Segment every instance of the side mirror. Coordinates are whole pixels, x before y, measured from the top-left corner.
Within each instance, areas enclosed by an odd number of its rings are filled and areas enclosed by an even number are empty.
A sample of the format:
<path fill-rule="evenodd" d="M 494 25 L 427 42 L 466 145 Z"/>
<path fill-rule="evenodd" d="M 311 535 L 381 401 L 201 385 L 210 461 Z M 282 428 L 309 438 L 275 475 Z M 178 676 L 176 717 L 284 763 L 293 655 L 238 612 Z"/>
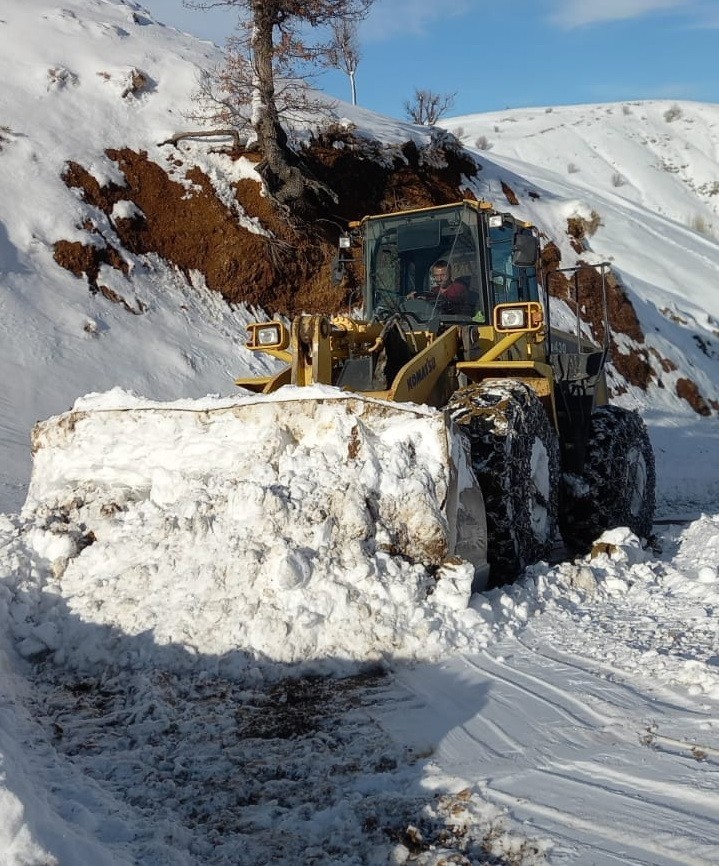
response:
<path fill-rule="evenodd" d="M 331 275 L 332 281 L 335 285 L 339 284 L 343 279 L 345 272 L 345 264 L 343 259 L 339 253 L 333 258 Z"/>
<path fill-rule="evenodd" d="M 512 262 L 515 266 L 528 268 L 536 266 L 539 253 L 539 243 L 537 238 L 530 232 L 516 232 L 514 236 L 514 240 L 512 252 Z"/>
<path fill-rule="evenodd" d="M 333 283 L 337 284 L 341 282 L 346 272 L 345 263 L 351 260 L 351 239 L 349 234 L 341 234 L 339 240 L 338 247 L 339 247 L 337 255 L 334 257 L 332 265 L 332 277 Z"/>

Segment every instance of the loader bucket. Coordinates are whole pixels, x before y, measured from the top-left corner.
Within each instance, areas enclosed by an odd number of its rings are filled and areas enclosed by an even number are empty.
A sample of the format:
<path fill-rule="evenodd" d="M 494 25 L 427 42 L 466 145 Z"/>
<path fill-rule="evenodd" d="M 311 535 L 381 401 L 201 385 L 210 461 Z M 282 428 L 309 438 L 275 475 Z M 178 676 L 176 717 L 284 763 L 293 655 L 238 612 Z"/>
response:
<path fill-rule="evenodd" d="M 118 391 L 83 398 L 70 412 L 37 424 L 32 439 L 34 466 L 24 513 L 72 508 L 83 512 L 91 529 L 94 520 L 140 502 L 162 511 L 168 521 L 183 521 L 175 501 L 176 489 L 192 484 L 208 522 L 221 510 L 224 521 L 235 521 L 249 539 L 254 520 L 258 533 L 291 535 L 297 545 L 310 552 L 325 546 L 359 542 L 369 553 L 379 550 L 431 568 L 457 556 L 475 565 L 475 590 L 483 590 L 487 575 L 485 514 L 482 498 L 471 471 L 467 446 L 446 413 L 430 408 L 366 398 L 321 386 L 309 388 L 284 388 L 271 395 L 156 403 Z"/>

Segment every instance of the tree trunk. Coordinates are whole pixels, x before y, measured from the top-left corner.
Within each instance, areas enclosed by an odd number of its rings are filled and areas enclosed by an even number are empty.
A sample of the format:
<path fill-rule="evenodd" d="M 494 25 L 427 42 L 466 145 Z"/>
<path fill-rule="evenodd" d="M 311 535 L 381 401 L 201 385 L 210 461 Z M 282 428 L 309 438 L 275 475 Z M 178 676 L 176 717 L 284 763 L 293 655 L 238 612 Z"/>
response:
<path fill-rule="evenodd" d="M 274 16 L 273 4 L 264 0 L 253 0 L 254 25 L 251 38 L 251 46 L 255 96 L 253 103 L 252 123 L 263 159 L 257 168 L 265 184 L 268 193 L 273 199 L 293 212 L 307 215 L 336 201 L 336 197 L 329 188 L 314 178 L 295 152 L 289 147 L 287 136 L 280 122 L 275 96 L 273 61 L 273 38 Z"/>

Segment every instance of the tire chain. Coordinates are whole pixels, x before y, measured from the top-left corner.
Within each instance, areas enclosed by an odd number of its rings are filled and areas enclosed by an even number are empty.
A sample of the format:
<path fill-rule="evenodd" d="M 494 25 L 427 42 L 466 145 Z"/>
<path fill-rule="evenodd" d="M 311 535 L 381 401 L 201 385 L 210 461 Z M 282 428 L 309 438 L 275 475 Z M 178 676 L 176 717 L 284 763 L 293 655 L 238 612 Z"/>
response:
<path fill-rule="evenodd" d="M 499 585 L 515 578 L 525 566 L 549 555 L 556 524 L 559 482 L 559 451 L 556 436 L 544 408 L 531 387 L 515 380 L 496 380 L 490 383 L 470 386 L 457 392 L 450 402 L 449 408 L 453 418 L 470 442 L 473 467 L 484 497 L 488 529 L 488 557 L 491 569 L 490 585 Z M 536 487 L 531 477 L 532 444 L 537 436 L 546 447 L 549 463 L 549 499 Z M 547 539 L 538 539 L 533 532 L 529 518 L 533 501 L 547 508 L 549 513 L 549 530 Z"/>

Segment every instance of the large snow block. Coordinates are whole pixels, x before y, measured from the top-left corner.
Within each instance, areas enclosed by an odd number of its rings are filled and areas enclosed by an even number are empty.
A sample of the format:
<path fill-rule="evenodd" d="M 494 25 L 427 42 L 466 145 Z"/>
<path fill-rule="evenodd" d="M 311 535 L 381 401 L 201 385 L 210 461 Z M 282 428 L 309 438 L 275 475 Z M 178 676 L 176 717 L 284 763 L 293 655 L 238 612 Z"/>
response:
<path fill-rule="evenodd" d="M 298 389 L 288 389 L 287 396 L 240 399 L 234 402 L 203 400 L 164 404 L 131 399 L 120 391 L 120 404 L 114 409 L 105 397 L 93 409 L 93 401 L 37 425 L 32 436 L 34 466 L 25 509 L 91 499 L 106 508 L 147 499 L 169 513 L 192 491 L 202 489 L 225 507 L 232 492 L 253 481 L 283 500 L 294 528 L 300 525 L 327 538 L 340 531 L 426 564 L 438 564 L 458 552 L 457 512 L 474 483 L 461 437 L 452 434 L 446 414 L 432 409 L 349 396 L 328 396 L 324 388 L 314 397 L 298 399 Z M 260 513 L 246 502 L 234 515 L 238 520 L 259 519 L 258 532 L 263 530 Z M 460 530 L 460 545 L 465 553 L 470 543 Z M 481 557 L 480 537 L 476 554 Z"/>
<path fill-rule="evenodd" d="M 330 389 L 286 389 L 271 397 L 150 403 L 116 391 L 81 401 L 70 412 L 38 424 L 33 433 L 34 468 L 23 516 L 36 520 L 44 515 L 57 527 L 63 520 L 81 534 L 75 555 L 59 566 L 64 595 L 99 619 L 132 631 L 151 629 L 160 641 L 190 643 L 200 651 L 223 652 L 243 648 L 288 661 L 339 651 L 353 658 L 366 653 L 351 647 L 362 631 L 361 620 L 390 622 L 400 609 L 411 619 L 422 605 L 446 604 L 455 609 L 468 601 L 472 578 L 463 586 L 464 601 L 447 598 L 446 585 L 433 603 L 438 570 L 470 558 L 481 581 L 486 571 L 486 533 L 481 495 L 475 486 L 464 441 L 442 411 L 361 398 Z M 142 593 L 142 605 L 129 614 L 135 594 Z M 337 619 L 342 628 L 322 628 Z"/>

